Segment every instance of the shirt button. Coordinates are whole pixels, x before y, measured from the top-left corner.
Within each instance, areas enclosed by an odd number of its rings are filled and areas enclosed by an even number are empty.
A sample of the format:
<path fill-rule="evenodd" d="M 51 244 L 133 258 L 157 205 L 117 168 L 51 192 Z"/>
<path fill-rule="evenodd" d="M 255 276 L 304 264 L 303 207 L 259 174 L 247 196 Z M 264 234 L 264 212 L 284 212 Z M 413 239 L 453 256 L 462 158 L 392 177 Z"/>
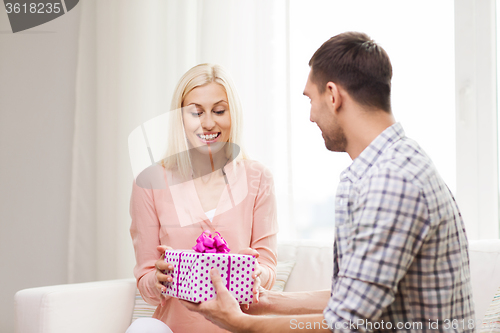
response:
<path fill-rule="evenodd" d="M 342 199 L 339 201 L 340 205 L 343 205 L 343 200 Z"/>

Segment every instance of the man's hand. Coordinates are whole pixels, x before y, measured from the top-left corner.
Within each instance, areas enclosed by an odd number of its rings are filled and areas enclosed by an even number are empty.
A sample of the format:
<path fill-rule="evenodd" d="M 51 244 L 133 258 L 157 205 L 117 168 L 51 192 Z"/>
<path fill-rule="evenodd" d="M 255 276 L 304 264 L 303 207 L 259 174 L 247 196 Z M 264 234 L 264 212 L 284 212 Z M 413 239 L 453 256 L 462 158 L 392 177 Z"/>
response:
<path fill-rule="evenodd" d="M 178 300 L 188 309 L 200 313 L 208 320 L 218 326 L 229 331 L 237 332 L 244 329 L 243 322 L 246 315 L 241 312 L 238 302 L 229 292 L 222 282 L 220 274 L 216 268 L 213 268 L 210 273 L 211 277 L 216 293 L 216 299 L 200 303 L 194 303 L 182 300 Z"/>

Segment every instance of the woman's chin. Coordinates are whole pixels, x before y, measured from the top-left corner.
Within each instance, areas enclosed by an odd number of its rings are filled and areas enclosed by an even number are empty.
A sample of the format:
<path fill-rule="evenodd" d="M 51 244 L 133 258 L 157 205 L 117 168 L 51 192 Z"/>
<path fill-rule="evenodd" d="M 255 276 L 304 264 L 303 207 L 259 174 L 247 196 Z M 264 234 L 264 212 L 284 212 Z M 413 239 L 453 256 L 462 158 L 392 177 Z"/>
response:
<path fill-rule="evenodd" d="M 195 150 L 200 153 L 206 155 L 210 155 L 210 154 L 214 155 L 221 151 L 227 142 L 213 142 L 215 143 L 211 143 L 198 146 L 194 147 Z"/>

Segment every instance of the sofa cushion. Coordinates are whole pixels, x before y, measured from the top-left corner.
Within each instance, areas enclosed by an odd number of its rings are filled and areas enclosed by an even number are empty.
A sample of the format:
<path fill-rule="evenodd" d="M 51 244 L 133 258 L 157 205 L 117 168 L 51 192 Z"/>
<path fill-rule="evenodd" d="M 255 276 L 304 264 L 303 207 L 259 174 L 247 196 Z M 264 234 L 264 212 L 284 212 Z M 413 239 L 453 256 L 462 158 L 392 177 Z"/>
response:
<path fill-rule="evenodd" d="M 482 333 L 500 333 L 500 288 L 499 288 L 493 298 L 492 302 L 489 306 L 485 314 L 480 331 Z"/>
<path fill-rule="evenodd" d="M 471 279 L 476 317 L 476 327 L 478 330 L 488 307 L 499 286 L 500 276 L 500 240 L 496 239 L 490 240 L 469 240 L 469 250 Z"/>
<path fill-rule="evenodd" d="M 296 263 L 295 268 L 289 278 L 284 291 L 288 292 L 320 290 L 327 289 L 331 289 L 331 284 L 333 272 L 333 241 L 303 240 L 292 240 L 278 243 L 278 257 L 280 261 L 294 260 Z"/>
<path fill-rule="evenodd" d="M 284 291 L 285 286 L 292 271 L 295 265 L 295 261 L 293 260 L 289 260 L 287 261 L 278 261 L 276 269 L 276 280 L 271 290 L 273 291 L 280 292 Z"/>
<path fill-rule="evenodd" d="M 133 309 L 132 321 L 133 323 L 136 319 L 143 318 L 151 318 L 154 312 L 155 312 L 156 306 L 151 305 L 145 302 L 140 293 L 138 289 L 136 288 L 135 298 L 134 311 Z"/>

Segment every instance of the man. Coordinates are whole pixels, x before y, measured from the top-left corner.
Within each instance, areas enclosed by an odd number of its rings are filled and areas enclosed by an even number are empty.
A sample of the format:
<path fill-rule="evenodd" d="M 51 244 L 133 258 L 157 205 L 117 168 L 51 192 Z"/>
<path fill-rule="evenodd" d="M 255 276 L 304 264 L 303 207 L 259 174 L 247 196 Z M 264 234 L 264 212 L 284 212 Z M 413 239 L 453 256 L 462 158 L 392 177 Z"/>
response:
<path fill-rule="evenodd" d="M 212 273 L 212 279 L 218 293 L 216 300 L 200 304 L 182 303 L 191 310 L 198 311 L 219 326 L 235 332 L 287 332 L 302 328 L 312 331 L 399 331 L 410 332 L 433 331 L 475 332 L 475 325 L 469 271 L 468 245 L 463 222 L 453 197 L 430 160 L 417 143 L 405 136 L 402 126 L 393 119 L 390 102 L 392 67 L 386 52 L 363 33 L 348 32 L 335 36 L 323 44 L 312 57 L 309 64 L 311 68 L 304 92 L 311 100 L 310 120 L 319 125 L 328 150 L 348 153 L 354 162 L 341 175 L 336 198 L 336 230 L 334 248 L 334 271 L 331 292 L 283 293 L 262 292 L 260 303 L 250 306 L 250 313 L 288 315 L 275 317 L 253 316 L 241 312 L 236 302 L 225 288 L 216 269 Z"/>

